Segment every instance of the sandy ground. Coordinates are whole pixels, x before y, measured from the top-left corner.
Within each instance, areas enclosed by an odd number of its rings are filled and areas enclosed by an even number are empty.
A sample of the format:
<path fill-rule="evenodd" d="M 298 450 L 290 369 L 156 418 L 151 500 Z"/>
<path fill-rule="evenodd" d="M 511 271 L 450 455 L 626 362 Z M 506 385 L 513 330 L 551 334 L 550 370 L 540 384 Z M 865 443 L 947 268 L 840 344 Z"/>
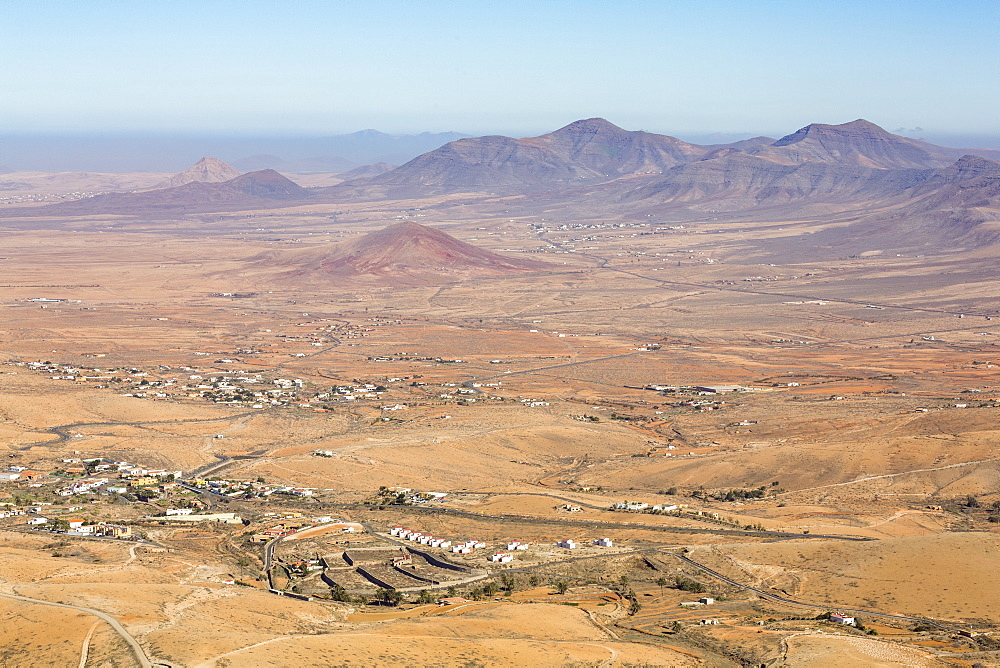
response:
<path fill-rule="evenodd" d="M 293 636 L 258 645 L 224 656 L 218 656 L 200 665 L 208 666 L 221 665 L 220 659 L 231 659 L 242 665 L 269 665 L 278 657 L 299 665 L 328 665 L 333 661 L 350 665 L 461 665 L 470 662 L 488 665 L 548 665 L 572 663 L 603 663 L 607 665 L 645 664 L 682 666 L 695 665 L 689 658 L 672 651 L 638 644 L 615 641 L 589 623 L 585 613 L 560 606 L 526 604 L 483 609 L 466 613 L 458 617 L 436 617 L 398 621 L 360 631 L 337 633 L 319 637 Z"/>
<path fill-rule="evenodd" d="M 760 502 L 697 501 L 710 511 L 770 528 L 872 537 L 878 543 L 803 542 L 731 544 L 731 537 L 464 519 L 383 514 L 393 521 L 457 538 L 526 539 L 536 544 L 519 562 L 550 559 L 555 538 L 612 536 L 619 547 L 692 544 L 694 556 L 738 577 L 806 599 L 973 623 L 1000 624 L 1000 608 L 991 597 L 998 534 L 985 520 L 1000 483 L 997 418 L 1000 321 L 957 317 L 957 310 L 998 308 L 993 257 L 855 259 L 766 269 L 746 252 L 745 236 L 777 234 L 723 221 L 711 238 L 686 233 L 638 236 L 607 229 L 554 231 L 547 239 L 591 245 L 607 262 L 550 248 L 518 213 L 481 217 L 463 205 L 440 209 L 439 225 L 485 248 L 515 248 L 562 266 L 551 274 L 392 288 L 377 280 L 309 286 L 281 282 L 282 267 L 254 264 L 269 251 L 317 247 L 381 227 L 403 214 L 383 203 L 360 203 L 331 224 L 329 206 L 163 219 L 115 217 L 37 221 L 52 229 L 27 232 L 4 220 L 0 273 L 0 361 L 48 360 L 92 367 L 195 368 L 200 376 L 250 372 L 301 379 L 312 391 L 369 380 L 389 387 L 379 400 L 254 412 L 188 397 L 160 401 L 125 396 L 114 388 L 60 380 L 7 365 L 0 367 L 0 450 L 12 463 L 48 469 L 65 457 L 110 456 L 153 467 L 192 469 L 227 453 L 251 455 L 228 475 L 331 489 L 333 498 L 364 499 L 383 484 L 454 493 L 445 506 L 488 513 L 690 526 L 692 521 L 595 510 L 567 516 L 556 498 L 515 492 L 550 493 L 600 506 L 623 500 L 693 502 L 690 493 L 765 488 L 770 498 Z M 395 621 L 346 622 L 347 608 L 292 600 L 221 582 L 234 574 L 233 556 L 216 534 L 191 532 L 164 538 L 177 552 L 132 556 L 121 546 L 86 542 L 67 550 L 50 538 L 0 532 L 1 586 L 28 596 L 79 603 L 115 614 L 156 655 L 181 665 L 328 665 L 333 662 L 537 664 L 599 663 L 687 665 L 689 656 L 616 640 L 594 627 L 580 608 L 524 603 Z M 77 663 L 93 621 L 60 611 L 49 616 L 56 632 L 44 637 L 43 617 L 25 603 L 2 608 L 5 647 L 51 653 L 62 665 Z M 808 635 L 789 641 L 788 665 L 819 665 L 837 655 L 858 666 L 893 660 L 880 642 Z M 760 391 L 689 398 L 717 402 L 711 411 L 677 404 L 677 396 L 642 389 L 647 384 L 744 384 Z M 644 572 L 638 562 L 625 565 L 599 556 L 562 571 L 606 583 L 621 572 L 651 578 L 676 571 Z M 6 174 L 41 192 L 62 193 L 70 178 Z M 92 656 L 111 661 L 118 646 L 100 627 L 91 635 Z M 157 175 L 114 182 L 94 174 L 73 187 L 137 187 Z M 952 511 L 970 493 L 983 501 L 976 516 Z M 871 309 L 845 300 L 873 294 L 893 308 Z M 774 282 L 743 284 L 743 276 L 774 273 Z M 405 352 L 429 360 L 373 361 Z M 32 491 L 16 485 L 0 487 L 3 498 Z M 458 395 L 463 383 L 475 381 L 481 394 Z M 236 290 L 256 293 L 243 299 L 212 295 Z M 401 205 L 462 203 L 458 197 Z M 28 302 L 38 297 L 67 299 L 57 305 Z M 825 297 L 823 305 L 786 294 Z M 310 455 L 317 448 L 335 451 L 331 458 Z M 380 405 L 407 404 L 390 415 Z"/>
<path fill-rule="evenodd" d="M 873 609 L 882 612 L 957 621 L 962 620 L 990 624 L 1000 622 L 1000 598 L 983 594 L 993 590 L 995 560 L 1000 552 L 1000 535 L 981 533 L 953 533 L 935 536 L 886 539 L 876 542 L 854 543 L 805 542 L 749 545 L 723 545 L 692 550 L 692 558 L 705 557 L 706 561 L 721 565 L 739 578 L 782 590 L 802 600 L 827 603 L 833 608 L 840 606 Z"/>
<path fill-rule="evenodd" d="M 786 641 L 788 646 L 786 658 L 778 665 L 789 666 L 801 666 L 805 668 L 823 668 L 833 665 L 861 665 L 882 668 L 905 666 L 915 668 L 929 668 L 943 665 L 932 654 L 916 649 L 864 638 L 844 637 L 835 637 L 825 634 L 804 634 L 794 636 Z"/>

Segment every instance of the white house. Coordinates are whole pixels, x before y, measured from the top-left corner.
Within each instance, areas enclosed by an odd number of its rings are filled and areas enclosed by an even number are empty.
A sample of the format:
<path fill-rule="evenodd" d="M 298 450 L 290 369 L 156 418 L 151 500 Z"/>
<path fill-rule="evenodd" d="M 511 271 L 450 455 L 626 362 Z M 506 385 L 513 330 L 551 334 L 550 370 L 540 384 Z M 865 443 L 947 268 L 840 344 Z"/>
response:
<path fill-rule="evenodd" d="M 829 621 L 845 625 L 855 625 L 855 618 L 851 616 L 848 616 L 842 613 L 832 613 L 829 618 Z"/>
<path fill-rule="evenodd" d="M 571 539 L 567 539 L 558 542 L 556 546 L 568 549 L 575 549 L 578 545 Z"/>
<path fill-rule="evenodd" d="M 649 504 L 640 502 L 621 502 L 614 504 L 613 508 L 621 510 L 640 511 L 649 508 Z"/>
<path fill-rule="evenodd" d="M 608 538 L 600 538 L 593 541 L 594 545 L 605 547 L 613 547 L 613 543 L 612 539 Z"/>
<path fill-rule="evenodd" d="M 29 525 L 39 525 L 48 523 L 49 519 L 42 517 L 35 517 L 28 520 L 27 523 Z"/>
<path fill-rule="evenodd" d="M 656 511 L 665 512 L 672 512 L 680 509 L 680 506 L 675 504 L 659 504 L 652 506 L 652 510 Z"/>
<path fill-rule="evenodd" d="M 514 559 L 511 555 L 504 553 L 499 552 L 494 554 L 490 557 L 490 562 L 506 563 L 510 562 Z"/>

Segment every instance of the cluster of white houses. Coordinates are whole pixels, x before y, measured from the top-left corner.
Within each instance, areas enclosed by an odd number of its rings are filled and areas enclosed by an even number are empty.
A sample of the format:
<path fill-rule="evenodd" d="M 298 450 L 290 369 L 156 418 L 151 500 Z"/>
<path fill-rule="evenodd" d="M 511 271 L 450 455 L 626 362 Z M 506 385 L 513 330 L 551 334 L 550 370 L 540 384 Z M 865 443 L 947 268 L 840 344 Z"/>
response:
<path fill-rule="evenodd" d="M 652 512 L 678 512 L 688 507 L 687 504 L 658 504 L 652 505 L 642 502 L 623 501 L 614 504 L 611 509 L 618 510 L 623 510 L 637 512 L 641 512 L 645 511 Z"/>
<path fill-rule="evenodd" d="M 450 550 L 453 554 L 470 554 L 475 550 L 487 547 L 485 542 L 475 539 L 471 539 L 458 543 L 442 538 L 438 538 L 415 531 L 408 530 L 402 527 L 394 527 L 389 531 L 390 535 L 398 538 L 416 542 L 422 545 Z M 497 552 L 489 557 L 489 561 L 497 563 L 507 563 L 513 560 L 513 556 L 508 553 L 517 550 L 527 550 L 529 545 L 516 540 L 507 542 L 506 548 L 507 552 Z"/>
<path fill-rule="evenodd" d="M 418 531 L 414 531 L 408 530 L 402 527 L 395 527 L 390 530 L 390 535 L 396 537 L 432 547 L 437 547 L 446 549 L 451 547 L 453 552 L 458 552 L 459 545 L 452 546 L 452 542 L 446 539 L 436 538 L 430 535 L 426 535 Z M 461 547 L 466 547 L 468 543 L 462 543 Z M 470 541 L 473 543 L 478 543 L 478 541 Z"/>
<path fill-rule="evenodd" d="M 556 543 L 556 546 L 567 549 L 576 549 L 580 544 L 571 539 L 565 539 Z M 592 540 L 592 545 L 603 547 L 613 547 L 613 543 L 612 539 L 606 537 Z"/>
<path fill-rule="evenodd" d="M 106 523 L 102 522 L 88 523 L 82 519 L 66 519 L 65 521 L 68 526 L 68 533 L 78 535 L 91 535 L 120 538 L 132 536 L 132 531 L 131 527 L 124 525 Z M 40 516 L 35 516 L 28 520 L 27 524 L 33 526 L 49 525 L 52 522 L 48 518 Z"/>

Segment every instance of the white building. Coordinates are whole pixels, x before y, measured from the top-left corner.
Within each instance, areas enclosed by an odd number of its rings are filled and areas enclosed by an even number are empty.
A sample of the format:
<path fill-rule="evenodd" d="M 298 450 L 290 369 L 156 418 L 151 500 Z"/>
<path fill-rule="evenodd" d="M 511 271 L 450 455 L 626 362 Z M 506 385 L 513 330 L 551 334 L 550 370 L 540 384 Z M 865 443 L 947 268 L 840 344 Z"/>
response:
<path fill-rule="evenodd" d="M 491 562 L 503 563 L 507 563 L 512 562 L 513 558 L 510 554 L 497 552 L 490 557 Z"/>
<path fill-rule="evenodd" d="M 842 613 L 832 613 L 829 618 L 830 621 L 841 624 L 846 625 L 855 625 L 855 618 L 851 616 L 848 616 Z"/>
<path fill-rule="evenodd" d="M 612 539 L 608 538 L 600 538 L 593 541 L 595 545 L 603 547 L 613 547 L 613 543 Z"/>
<path fill-rule="evenodd" d="M 578 545 L 571 539 L 567 539 L 558 542 L 556 546 L 568 549 L 575 549 Z"/>

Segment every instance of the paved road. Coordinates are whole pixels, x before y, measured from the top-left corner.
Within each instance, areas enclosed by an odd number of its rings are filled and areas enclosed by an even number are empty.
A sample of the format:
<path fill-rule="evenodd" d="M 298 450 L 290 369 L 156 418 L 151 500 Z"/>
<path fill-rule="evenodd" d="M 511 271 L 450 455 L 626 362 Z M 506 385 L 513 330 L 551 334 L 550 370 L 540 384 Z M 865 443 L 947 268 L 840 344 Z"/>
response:
<path fill-rule="evenodd" d="M 277 537 L 265 543 L 264 558 L 264 568 L 268 582 L 268 586 L 270 590 L 274 590 L 272 571 L 272 565 L 274 550 L 276 546 L 280 543 L 283 537 Z"/>
<path fill-rule="evenodd" d="M 736 581 L 714 570 L 683 555 L 672 551 L 658 550 L 662 553 L 671 554 L 680 560 L 701 570 L 713 577 L 729 584 L 755 593 L 763 598 L 790 605 L 828 611 L 833 607 L 838 611 L 852 614 L 907 621 L 919 624 L 930 625 L 946 631 L 957 632 L 957 630 L 930 619 L 910 616 L 878 612 L 870 610 L 845 608 L 828 604 L 816 604 L 799 601 L 769 593 L 757 588 Z"/>
<path fill-rule="evenodd" d="M 638 351 L 597 358 L 561 363 L 537 367 L 529 369 L 505 372 L 476 378 L 472 380 L 462 382 L 463 386 L 476 392 L 477 394 L 482 392 L 477 388 L 473 387 L 473 383 L 480 383 L 486 381 L 497 379 L 501 379 L 517 375 L 530 374 L 548 370 L 564 368 L 629 357 L 640 354 L 639 351 Z"/>
<path fill-rule="evenodd" d="M 573 520 L 544 518 L 516 515 L 497 515 L 426 506 L 391 506 L 387 509 L 406 512 L 433 514 L 441 514 L 485 520 L 494 520 L 587 527 L 598 527 L 612 529 L 639 529 L 687 534 L 714 534 L 718 535 L 793 539 L 811 539 L 857 541 L 870 541 L 875 539 L 866 537 L 820 534 L 807 534 L 787 532 L 713 528 L 683 527 L 643 524 L 628 522 L 614 522 L 591 520 Z M 347 509 L 362 509 L 371 508 L 371 504 L 327 504 L 319 503 L 320 507 L 333 507 Z"/>
<path fill-rule="evenodd" d="M 1000 315 L 997 311 L 983 312 L 964 310 L 953 310 L 938 308 L 921 307 L 846 298 L 819 296 L 813 294 L 807 295 L 769 291 L 740 286 L 729 286 L 722 284 L 676 281 L 661 279 L 626 269 L 608 265 L 609 259 L 595 254 L 581 252 L 567 247 L 563 244 L 547 238 L 548 232 L 544 232 L 538 236 L 548 243 L 579 256 L 585 257 L 598 261 L 598 267 L 623 274 L 665 285 L 671 285 L 708 290 L 807 300 L 819 300 L 828 302 L 864 306 L 874 306 L 884 309 L 893 309 L 914 312 L 922 312 L 957 316 L 962 315 L 968 316 L 993 317 Z"/>
<path fill-rule="evenodd" d="M 31 598 L 14 594 L 0 593 L 2 597 L 33 603 L 75 610 L 94 615 L 106 622 L 128 643 L 139 664 L 143 668 L 153 668 L 154 664 L 149 659 L 142 648 L 132 635 L 128 633 L 116 619 L 105 613 L 94 609 L 75 605 L 58 603 Z"/>

